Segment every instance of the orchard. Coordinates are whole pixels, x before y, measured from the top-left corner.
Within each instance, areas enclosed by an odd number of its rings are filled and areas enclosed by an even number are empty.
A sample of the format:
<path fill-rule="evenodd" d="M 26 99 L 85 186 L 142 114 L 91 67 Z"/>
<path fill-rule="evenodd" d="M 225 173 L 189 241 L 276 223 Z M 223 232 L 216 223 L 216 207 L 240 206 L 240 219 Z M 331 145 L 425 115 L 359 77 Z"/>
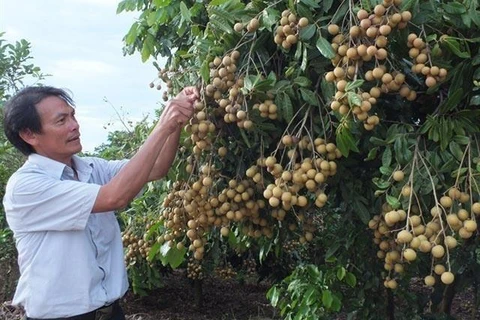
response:
<path fill-rule="evenodd" d="M 140 292 L 157 286 L 162 273 L 174 268 L 186 268 L 188 277 L 198 284 L 207 276 L 231 277 L 266 272 L 273 284 L 267 296 L 286 319 L 319 319 L 343 311 L 364 319 L 410 317 L 427 313 L 448 315 L 454 295 L 472 285 L 477 296 L 480 266 L 476 217 L 480 216 L 480 161 L 478 136 L 480 125 L 480 8 L 477 1 L 391 0 L 336 0 L 262 1 L 216 0 L 211 1 L 123 0 L 117 11 L 140 11 L 140 15 L 125 37 L 125 54 L 140 53 L 143 60 L 167 57 L 166 66 L 155 64 L 159 75 L 149 86 L 162 90 L 165 102 L 186 86 L 196 85 L 202 95 L 195 105 L 195 114 L 184 131 L 176 162 L 166 181 L 151 188 L 122 215 L 125 228 L 123 236 L 129 273 L 134 289 Z M 420 299 L 409 289 L 414 280 L 420 279 L 428 296 Z"/>

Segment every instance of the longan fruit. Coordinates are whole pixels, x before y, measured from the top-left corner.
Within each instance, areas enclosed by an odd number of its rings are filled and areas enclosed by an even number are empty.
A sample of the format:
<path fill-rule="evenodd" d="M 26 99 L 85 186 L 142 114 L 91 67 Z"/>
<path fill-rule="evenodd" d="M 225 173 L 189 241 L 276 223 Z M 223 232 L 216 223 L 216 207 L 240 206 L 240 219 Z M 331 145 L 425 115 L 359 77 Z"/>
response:
<path fill-rule="evenodd" d="M 335 24 L 332 24 L 328 25 L 327 29 L 329 33 L 330 34 L 334 36 L 338 34 L 340 30 L 339 26 Z"/>
<path fill-rule="evenodd" d="M 256 31 L 259 27 L 260 24 L 258 19 L 256 18 L 252 18 L 248 24 L 247 26 L 247 30 L 248 32 L 252 32 Z"/>
<path fill-rule="evenodd" d="M 452 283 L 454 283 L 453 282 L 455 278 L 453 274 L 453 273 L 446 271 L 448 272 L 444 272 L 441 276 L 441 280 L 444 284 L 448 285 Z"/>
<path fill-rule="evenodd" d="M 394 172 L 392 176 L 395 181 L 399 182 L 403 180 L 405 175 L 404 176 L 404 172 L 402 170 L 398 170 Z"/>
<path fill-rule="evenodd" d="M 433 276 L 429 275 L 424 278 L 425 285 L 430 287 L 434 286 L 435 282 L 435 278 Z"/>
<path fill-rule="evenodd" d="M 360 20 L 367 19 L 369 15 L 369 14 L 366 10 L 362 9 L 360 9 L 357 13 L 357 18 Z"/>
<path fill-rule="evenodd" d="M 236 32 L 240 32 L 242 31 L 244 27 L 243 23 L 237 22 L 239 23 L 235 23 L 234 28 L 234 29 Z"/>
<path fill-rule="evenodd" d="M 306 27 L 309 23 L 308 18 L 304 17 L 303 17 L 298 21 L 298 25 L 303 28 L 304 27 Z"/>

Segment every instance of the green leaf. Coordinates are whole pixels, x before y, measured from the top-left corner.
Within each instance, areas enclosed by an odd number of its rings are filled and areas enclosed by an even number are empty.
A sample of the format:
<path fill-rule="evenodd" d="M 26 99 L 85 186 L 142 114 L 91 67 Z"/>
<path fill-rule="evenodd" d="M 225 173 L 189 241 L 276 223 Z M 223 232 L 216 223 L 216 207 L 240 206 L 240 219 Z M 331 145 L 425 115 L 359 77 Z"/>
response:
<path fill-rule="evenodd" d="M 355 80 L 347 83 L 346 88 L 345 86 L 345 91 L 348 92 L 348 91 L 352 91 L 357 88 L 361 87 L 364 83 L 364 80 L 362 79 L 358 80 Z"/>
<path fill-rule="evenodd" d="M 318 3 L 320 1 L 316 0 L 300 0 L 300 2 L 304 3 L 306 5 L 311 8 L 318 8 L 320 7 Z"/>
<path fill-rule="evenodd" d="M 392 151 L 388 146 L 383 153 L 382 156 L 382 165 L 385 167 L 389 167 L 391 165 L 392 159 Z"/>
<path fill-rule="evenodd" d="M 456 2 L 451 2 L 449 3 L 445 3 L 440 6 L 446 11 L 444 12 L 446 12 L 450 14 L 459 15 L 466 13 L 467 11 L 466 7 L 460 3 Z"/>
<path fill-rule="evenodd" d="M 180 8 L 181 16 L 184 21 L 191 22 L 191 14 L 189 10 L 183 1 L 181 1 L 180 4 Z"/>
<path fill-rule="evenodd" d="M 388 189 L 391 185 L 391 183 L 382 179 L 376 177 L 372 179 L 372 181 L 379 189 L 383 190 Z"/>
<path fill-rule="evenodd" d="M 208 60 L 204 60 L 201 66 L 200 70 L 200 74 L 202 78 L 202 79 L 205 83 L 209 83 L 210 79 L 210 71 L 209 64 Z"/>
<path fill-rule="evenodd" d="M 168 264 L 174 269 L 181 265 L 183 263 L 185 254 L 187 250 L 185 247 L 180 250 L 175 247 L 172 247 L 168 252 L 166 257 L 167 259 Z"/>
<path fill-rule="evenodd" d="M 141 56 L 142 62 L 143 62 L 147 61 L 153 52 L 153 48 L 152 47 L 147 40 L 150 39 L 147 37 L 143 44 L 141 52 Z"/>
<path fill-rule="evenodd" d="M 382 174 L 386 176 L 390 176 L 393 172 L 393 169 L 389 167 L 381 166 L 379 169 L 379 170 Z"/>
<path fill-rule="evenodd" d="M 454 141 L 459 144 L 462 145 L 467 145 L 471 141 L 469 137 L 465 136 L 457 135 L 455 136 L 454 137 Z"/>
<path fill-rule="evenodd" d="M 309 90 L 304 88 L 300 88 L 301 95 L 303 100 L 311 105 L 318 106 L 319 104 L 317 97 L 315 93 Z"/>
<path fill-rule="evenodd" d="M 156 242 L 151 248 L 148 254 L 148 261 L 152 261 L 157 254 L 158 254 L 160 247 L 160 243 Z"/>
<path fill-rule="evenodd" d="M 260 77 L 259 75 L 253 76 L 255 75 L 251 75 L 244 78 L 244 87 L 248 92 L 253 90 L 254 86 L 260 81 Z"/>
<path fill-rule="evenodd" d="M 344 267 L 340 267 L 337 271 L 337 277 L 339 280 L 343 280 L 346 275 L 346 271 Z"/>
<path fill-rule="evenodd" d="M 332 293 L 328 290 L 323 290 L 322 295 L 322 302 L 326 308 L 330 308 L 332 305 L 333 300 Z"/>
<path fill-rule="evenodd" d="M 278 302 L 280 297 L 280 292 L 277 288 L 277 286 L 273 285 L 267 292 L 267 297 L 273 307 L 277 307 Z"/>
<path fill-rule="evenodd" d="M 350 151 L 359 152 L 356 142 L 351 133 L 350 130 L 344 127 L 340 127 L 337 131 L 336 140 L 337 146 L 339 149 L 343 156 L 348 157 Z"/>
<path fill-rule="evenodd" d="M 473 96 L 470 101 L 470 105 L 473 106 L 479 106 L 480 104 L 480 95 L 475 95 L 477 96 Z M 480 70 L 479 68 L 478 70 Z"/>
<path fill-rule="evenodd" d="M 460 43 L 455 39 L 451 37 L 447 36 L 443 36 L 441 39 L 441 43 L 445 45 L 450 51 L 456 55 L 461 58 L 470 58 L 471 56 L 469 52 L 463 51 L 460 47 Z"/>
<path fill-rule="evenodd" d="M 267 79 L 256 82 L 253 88 L 255 91 L 260 92 L 265 92 L 270 90 L 274 88 L 275 82 L 276 81 L 268 78 Z"/>
<path fill-rule="evenodd" d="M 331 258 L 332 258 L 336 259 L 333 256 L 338 249 L 340 248 L 341 244 L 340 242 L 336 242 L 332 245 L 331 245 L 325 254 L 325 259 L 327 260 Z"/>
<path fill-rule="evenodd" d="M 334 312 L 336 312 L 340 311 L 341 307 L 341 300 L 336 296 L 338 295 L 333 294 L 332 297 L 333 299 L 332 304 L 330 309 Z"/>
<path fill-rule="evenodd" d="M 218 6 L 223 4 L 231 0 L 212 0 L 209 4 L 209 5 L 214 6 Z"/>
<path fill-rule="evenodd" d="M 449 92 L 449 96 L 447 98 L 439 107 L 440 112 L 443 113 L 447 113 L 453 111 L 458 105 L 461 101 L 464 92 L 462 88 L 458 88 L 455 92 L 451 93 L 452 92 Z"/>
<path fill-rule="evenodd" d="M 312 24 L 310 24 L 306 27 L 301 29 L 299 33 L 299 36 L 300 40 L 305 41 L 307 41 L 312 38 L 315 34 L 317 29 L 316 30 L 316 25 Z"/>
<path fill-rule="evenodd" d="M 288 123 L 293 119 L 293 113 L 294 115 L 293 106 L 290 97 L 285 93 L 281 93 L 283 94 L 277 94 L 275 97 L 275 103 L 279 108 L 281 111 L 281 115 L 284 120 Z"/>
<path fill-rule="evenodd" d="M 345 281 L 349 286 L 354 287 L 356 285 L 357 281 L 357 280 L 354 274 L 350 272 L 347 272 L 345 277 Z"/>
<path fill-rule="evenodd" d="M 308 61 L 308 53 L 307 46 L 303 46 L 302 62 L 301 63 L 300 69 L 303 71 L 305 71 L 307 67 Z"/>
<path fill-rule="evenodd" d="M 320 272 L 317 266 L 310 264 L 306 266 L 306 269 L 308 273 L 311 278 L 318 278 L 320 276 Z"/>
<path fill-rule="evenodd" d="M 404 0 L 401 5 L 401 10 L 404 11 L 409 11 L 415 6 L 418 4 L 418 0 Z"/>
<path fill-rule="evenodd" d="M 330 42 L 326 39 L 319 35 L 318 40 L 317 38 L 316 46 L 319 51 L 322 55 L 328 59 L 332 59 L 334 58 L 336 54 L 332 47 Z"/>
<path fill-rule="evenodd" d="M 138 22 L 134 22 L 136 23 L 133 23 L 125 38 L 125 43 L 129 45 L 133 44 L 136 39 L 138 35 L 138 26 L 139 26 Z"/>
<path fill-rule="evenodd" d="M 294 84 L 298 85 L 302 87 L 307 87 L 311 85 L 311 81 L 308 78 L 301 76 L 298 77 L 294 79 Z"/>
<path fill-rule="evenodd" d="M 461 161 L 463 157 L 463 152 L 460 147 L 456 142 L 452 141 L 449 144 L 449 149 L 453 156 L 459 161 Z"/>
<path fill-rule="evenodd" d="M 323 8 L 323 12 L 328 12 L 331 8 L 333 4 L 334 0 L 323 0 L 322 3 Z"/>
<path fill-rule="evenodd" d="M 161 8 L 169 6 L 172 0 L 153 0 L 153 4 L 156 6 L 154 7 Z"/>
<path fill-rule="evenodd" d="M 347 92 L 347 96 L 349 104 L 349 105 L 352 109 L 354 106 L 361 106 L 362 102 L 362 100 L 358 94 L 354 92 Z"/>
<path fill-rule="evenodd" d="M 399 200 L 395 197 L 391 196 L 387 194 L 386 197 L 387 202 L 393 209 L 397 209 L 400 208 L 401 204 Z"/>
<path fill-rule="evenodd" d="M 475 249 L 476 262 L 478 266 L 479 264 L 480 266 L 480 248 L 479 248 Z"/>
<path fill-rule="evenodd" d="M 370 161 L 375 159 L 377 155 L 378 149 L 378 147 L 375 147 L 370 149 L 367 157 L 365 160 L 366 161 Z"/>
<path fill-rule="evenodd" d="M 358 197 L 354 200 L 353 204 L 354 210 L 356 214 L 365 225 L 367 225 L 370 219 L 370 211 L 364 203 L 359 200 L 358 199 L 357 201 Z"/>
<path fill-rule="evenodd" d="M 269 31 L 272 31 L 272 27 L 278 22 L 279 18 L 281 15 L 278 10 L 276 10 L 272 8 L 268 8 L 264 10 L 263 9 L 262 20 L 262 25 L 266 27 Z"/>

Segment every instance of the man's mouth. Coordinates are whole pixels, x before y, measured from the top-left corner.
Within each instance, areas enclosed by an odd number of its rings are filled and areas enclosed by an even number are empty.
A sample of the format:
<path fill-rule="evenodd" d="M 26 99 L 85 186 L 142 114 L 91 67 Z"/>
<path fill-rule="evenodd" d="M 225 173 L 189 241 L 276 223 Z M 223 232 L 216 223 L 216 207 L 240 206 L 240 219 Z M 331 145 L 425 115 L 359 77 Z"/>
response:
<path fill-rule="evenodd" d="M 79 140 L 80 136 L 76 136 L 74 137 L 73 137 L 69 139 L 68 138 L 68 142 L 72 142 L 78 140 Z"/>

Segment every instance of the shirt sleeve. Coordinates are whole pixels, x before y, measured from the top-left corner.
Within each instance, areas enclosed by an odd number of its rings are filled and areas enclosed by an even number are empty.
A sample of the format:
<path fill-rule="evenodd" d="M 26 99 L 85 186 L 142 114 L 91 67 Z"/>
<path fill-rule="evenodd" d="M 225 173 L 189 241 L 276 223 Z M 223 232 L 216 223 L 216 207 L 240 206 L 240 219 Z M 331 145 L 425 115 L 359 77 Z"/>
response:
<path fill-rule="evenodd" d="M 101 186 L 97 184 L 85 183 L 69 180 L 58 180 L 42 173 L 15 176 L 7 185 L 4 203 L 6 215 L 10 228 L 15 232 L 57 231 L 76 230 L 81 230 L 85 228 L 87 222 L 92 209 Z"/>
<path fill-rule="evenodd" d="M 129 161 L 128 159 L 122 160 L 110 160 L 110 161 L 100 158 L 90 158 L 90 161 L 92 161 L 94 170 L 97 174 L 97 178 L 101 184 L 105 184 L 109 182 Z"/>

